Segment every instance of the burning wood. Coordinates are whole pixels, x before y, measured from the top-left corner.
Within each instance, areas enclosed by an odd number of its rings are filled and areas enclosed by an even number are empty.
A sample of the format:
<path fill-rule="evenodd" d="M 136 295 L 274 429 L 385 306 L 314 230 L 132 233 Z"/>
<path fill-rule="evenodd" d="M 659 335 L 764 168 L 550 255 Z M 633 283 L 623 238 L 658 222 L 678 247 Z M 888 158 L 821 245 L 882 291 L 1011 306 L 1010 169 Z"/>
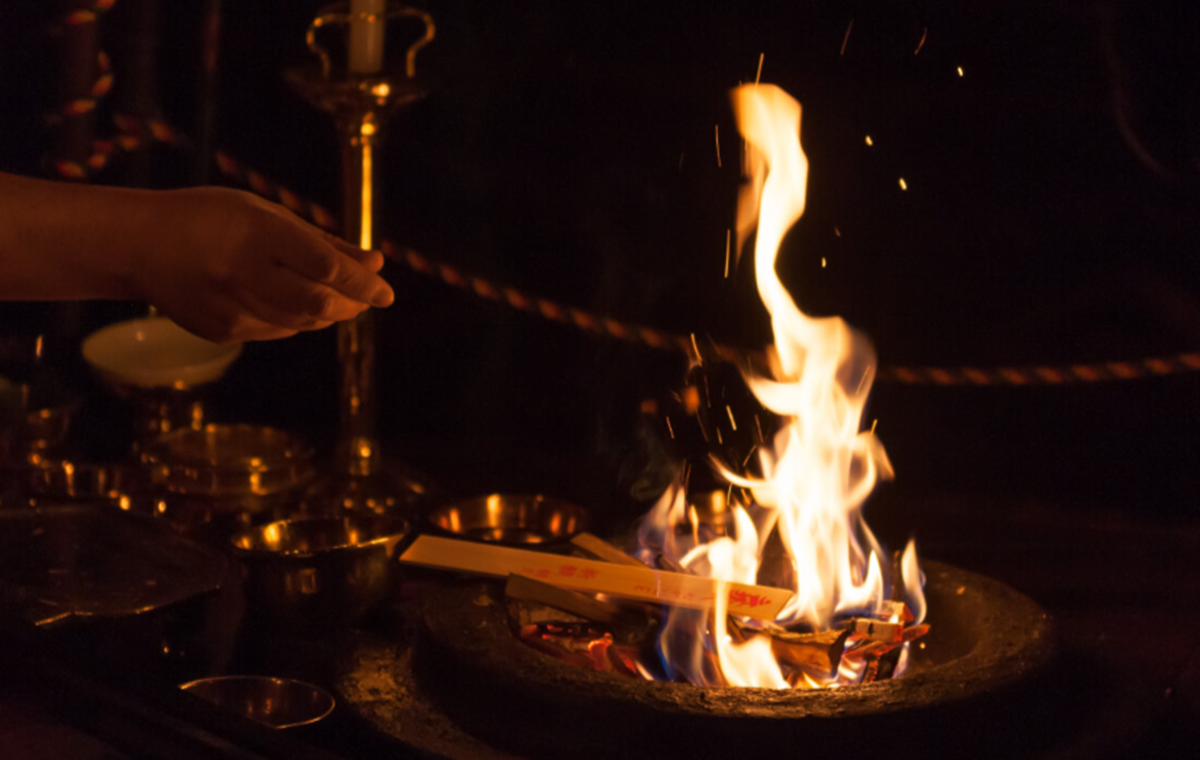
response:
<path fill-rule="evenodd" d="M 846 630 L 831 630 L 815 633 L 780 633 L 771 635 L 771 646 L 773 654 L 782 663 L 796 671 L 803 671 L 828 679 L 835 678 L 845 645 L 850 633 Z M 793 678 L 789 676 L 788 680 L 794 687 Z"/>
<path fill-rule="evenodd" d="M 584 624 L 573 625 L 550 623 L 540 623 L 522 627 L 520 634 L 521 639 L 531 646 L 538 650 L 577 666 L 600 671 L 613 671 L 613 664 L 609 656 L 609 651 L 613 643 L 612 635 Z"/>
<path fill-rule="evenodd" d="M 623 600 L 600 599 L 519 574 L 511 574 L 506 589 L 510 614 L 518 638 L 540 651 L 577 666 L 641 678 L 659 679 L 655 641 L 660 619 L 647 604 Z M 868 617 L 849 618 L 836 628 L 820 631 L 790 630 L 773 622 L 752 620 L 732 614 L 725 617 L 725 628 L 731 641 L 740 646 L 755 640 L 766 643 L 787 685 L 793 688 L 813 688 L 851 678 L 858 684 L 895 677 L 902 669 L 904 645 L 927 633 L 929 625 L 907 625 L 915 619 L 905 602 L 881 602 Z M 626 567 L 645 566 L 602 540 L 588 534 L 574 545 L 591 556 L 608 558 Z M 707 649 L 697 666 L 705 675 L 707 685 L 732 685 L 723 673 L 718 653 Z M 714 629 L 713 611 L 708 616 L 707 628 Z"/>
<path fill-rule="evenodd" d="M 867 618 L 852 618 L 847 627 L 850 633 L 877 642 L 888 644 L 897 644 L 902 643 L 904 627 L 903 623 L 896 623 Z"/>

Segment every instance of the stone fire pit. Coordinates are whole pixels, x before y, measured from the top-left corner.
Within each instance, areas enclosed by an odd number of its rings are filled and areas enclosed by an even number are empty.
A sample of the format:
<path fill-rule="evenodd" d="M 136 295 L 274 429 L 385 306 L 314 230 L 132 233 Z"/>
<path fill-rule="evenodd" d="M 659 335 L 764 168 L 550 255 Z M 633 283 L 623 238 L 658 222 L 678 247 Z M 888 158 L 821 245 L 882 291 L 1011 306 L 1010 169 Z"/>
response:
<path fill-rule="evenodd" d="M 510 631 L 501 584 L 479 583 L 446 588 L 428 596 L 412 661 L 419 686 L 457 724 L 492 746 L 525 756 L 586 758 L 747 756 L 761 752 L 852 757 L 967 757 L 1010 756 L 1041 744 L 1056 727 L 1051 669 L 1056 656 L 1048 617 L 1033 601 L 996 581 L 943 564 L 926 562 L 929 632 L 923 649 L 913 646 L 910 669 L 902 678 L 856 687 L 817 691 L 695 687 L 689 684 L 642 681 L 579 668 L 540 653 L 520 642 Z"/>

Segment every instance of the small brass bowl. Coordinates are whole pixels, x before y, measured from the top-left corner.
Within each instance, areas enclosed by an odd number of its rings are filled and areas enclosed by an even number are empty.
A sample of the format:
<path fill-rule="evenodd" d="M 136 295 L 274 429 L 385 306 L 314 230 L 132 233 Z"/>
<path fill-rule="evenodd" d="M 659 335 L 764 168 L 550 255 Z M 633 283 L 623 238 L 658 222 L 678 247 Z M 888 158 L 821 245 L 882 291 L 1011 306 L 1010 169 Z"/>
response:
<path fill-rule="evenodd" d="M 221 707 L 273 728 L 282 729 L 312 724 L 328 716 L 335 708 L 335 700 L 329 693 L 318 687 L 302 681 L 259 676 L 234 675 L 201 679 L 180 685 L 181 689 Z"/>
<path fill-rule="evenodd" d="M 437 508 L 428 517 L 433 526 L 455 536 L 477 541 L 517 546 L 565 541 L 588 528 L 590 524 L 590 512 L 576 505 L 541 495 L 514 495 L 492 494 Z"/>
<path fill-rule="evenodd" d="M 351 624 L 382 602 L 393 587 L 399 567 L 397 557 L 411 530 L 408 521 L 398 516 L 361 515 L 357 516 L 302 518 L 269 523 L 236 535 L 232 540 L 234 551 L 246 567 L 245 595 L 249 614 L 262 622 L 296 631 L 337 629 Z"/>

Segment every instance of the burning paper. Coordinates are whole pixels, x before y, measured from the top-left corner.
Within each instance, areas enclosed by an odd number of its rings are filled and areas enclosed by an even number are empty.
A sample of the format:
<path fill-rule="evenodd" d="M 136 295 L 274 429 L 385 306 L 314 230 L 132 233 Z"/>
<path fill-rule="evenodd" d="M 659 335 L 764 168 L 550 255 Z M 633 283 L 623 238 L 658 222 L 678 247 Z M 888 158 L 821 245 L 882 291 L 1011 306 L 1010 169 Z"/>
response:
<path fill-rule="evenodd" d="M 747 142 L 747 181 L 738 204 L 738 246 L 757 230 L 754 247 L 756 283 L 770 317 L 776 344 L 768 351 L 773 375 L 746 374 L 745 380 L 760 403 L 780 418 L 781 426 L 769 445 L 758 447 L 757 476 L 738 475 L 739 463 L 712 462 L 724 480 L 750 495 L 745 504 L 732 503 L 734 532 L 704 541 L 682 484 L 669 488 L 645 519 L 639 532 L 639 557 L 722 582 L 785 587 L 795 594 L 773 622 L 789 631 L 820 632 L 848 628 L 841 668 L 798 669 L 774 654 L 771 636 L 730 636 L 728 616 L 743 615 L 720 594 L 710 612 L 672 608 L 659 639 L 659 651 L 669 676 L 702 685 L 720 684 L 782 688 L 846 685 L 874 677 L 880 655 L 905 645 L 904 626 L 922 623 L 925 608 L 915 550 L 911 541 L 901 562 L 900 578 L 885 577 L 883 552 L 860 514 L 862 505 L 878 478 L 891 478 L 892 469 L 882 445 L 862 423 L 862 412 L 874 377 L 875 355 L 868 341 L 839 318 L 812 318 L 800 312 L 775 272 L 775 261 L 783 237 L 803 213 L 806 199 L 807 161 L 799 140 L 801 105 L 777 86 L 758 84 L 738 87 L 732 97 L 740 131 Z M 765 549 L 777 539 L 785 561 L 763 564 Z M 893 599 L 904 599 L 905 620 L 890 605 Z"/>

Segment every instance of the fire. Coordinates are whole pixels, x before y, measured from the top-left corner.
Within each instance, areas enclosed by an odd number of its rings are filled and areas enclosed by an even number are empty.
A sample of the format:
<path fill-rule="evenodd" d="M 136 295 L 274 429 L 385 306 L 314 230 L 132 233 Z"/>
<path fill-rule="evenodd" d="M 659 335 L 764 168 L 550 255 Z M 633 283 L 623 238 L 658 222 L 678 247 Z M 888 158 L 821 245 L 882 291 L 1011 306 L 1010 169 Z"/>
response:
<path fill-rule="evenodd" d="M 796 594 L 775 621 L 778 627 L 812 634 L 831 630 L 856 616 L 902 625 L 889 586 L 896 581 L 918 625 L 926 613 L 914 543 L 905 548 L 898 573 L 884 571 L 885 555 L 861 515 L 862 504 L 880 478 L 892 478 L 893 469 L 873 430 L 863 430 L 862 413 L 877 365 L 871 343 L 839 318 L 811 318 L 800 311 L 774 271 L 782 238 L 804 213 L 808 162 L 799 142 L 801 105 L 778 86 L 754 84 L 740 87 L 731 94 L 740 131 L 747 144 L 747 183 L 738 202 L 738 249 L 757 228 L 754 247 L 757 289 L 771 319 L 775 344 L 769 352 L 773 376 L 744 376 L 756 398 L 783 421 L 770 446 L 759 447 L 758 477 L 744 477 L 715 459 L 713 465 L 729 483 L 753 495 L 750 504 L 729 503 L 734 530 L 704 541 L 697 514 L 680 483 L 668 490 L 644 520 L 638 535 L 643 558 L 661 556 L 684 571 L 724 581 L 787 587 Z M 859 683 L 866 659 L 845 658 L 829 671 L 779 661 L 772 642 L 754 623 L 728 616 L 721 593 L 712 614 L 672 607 L 658 641 L 667 676 L 703 685 L 815 688 Z M 764 563 L 765 548 L 776 533 L 787 561 Z"/>

